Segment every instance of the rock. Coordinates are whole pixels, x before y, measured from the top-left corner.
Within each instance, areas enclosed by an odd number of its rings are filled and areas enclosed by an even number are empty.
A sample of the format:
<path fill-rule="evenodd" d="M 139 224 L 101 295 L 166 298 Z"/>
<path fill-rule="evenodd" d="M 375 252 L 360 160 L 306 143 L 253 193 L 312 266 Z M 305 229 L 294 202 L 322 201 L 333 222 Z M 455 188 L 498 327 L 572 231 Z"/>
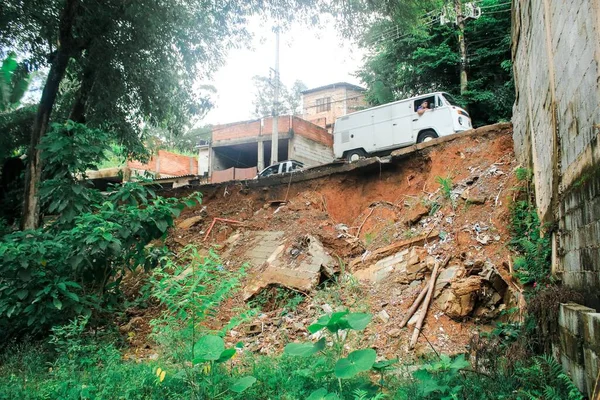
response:
<path fill-rule="evenodd" d="M 475 204 L 485 204 L 487 197 L 481 194 L 472 193 L 474 192 L 469 188 L 462 192 L 461 197 L 462 198 L 468 203 Z"/>
<path fill-rule="evenodd" d="M 377 315 L 377 316 L 384 324 L 389 322 L 390 318 L 389 314 L 384 310 L 381 310 Z"/>
<path fill-rule="evenodd" d="M 461 296 L 470 293 L 478 291 L 482 288 L 482 283 L 483 279 L 479 276 L 469 276 L 469 277 L 455 281 L 451 283 L 451 289 L 457 296 Z"/>
<path fill-rule="evenodd" d="M 193 226 L 197 224 L 204 219 L 204 216 L 200 215 L 196 216 L 194 216 L 186 219 L 178 223 L 177 226 L 178 229 L 188 229 Z"/>
<path fill-rule="evenodd" d="M 461 319 L 469 315 L 475 307 L 478 292 L 482 289 L 482 278 L 478 276 L 469 276 L 469 277 L 452 282 L 450 289 L 445 290 L 437 301 L 437 304 L 444 313 L 451 318 L 456 319 Z"/>
<path fill-rule="evenodd" d="M 476 275 L 482 272 L 484 269 L 486 263 L 485 259 L 477 259 L 473 260 L 469 260 L 464 263 L 468 275 Z"/>
<path fill-rule="evenodd" d="M 445 297 L 445 301 L 440 307 L 445 313 L 449 317 L 455 319 L 461 319 L 469 315 L 472 311 L 475 305 L 476 297 L 476 293 L 473 292 L 458 296 L 452 292 L 450 289 Z"/>
<path fill-rule="evenodd" d="M 296 331 L 300 331 L 301 332 L 306 330 L 305 326 L 302 324 L 298 322 L 294 322 L 296 323 L 293 323 L 293 326 Z"/>
<path fill-rule="evenodd" d="M 391 329 L 388 333 L 389 338 L 390 337 L 395 338 L 399 337 L 401 334 L 401 330 L 396 328 L 393 329 Z"/>
<path fill-rule="evenodd" d="M 409 287 L 416 287 L 421 285 L 422 281 L 420 280 L 416 280 L 412 281 L 409 285 Z"/>
<path fill-rule="evenodd" d="M 407 212 L 406 220 L 409 225 L 412 225 L 418 222 L 423 217 L 429 214 L 429 208 L 424 205 L 420 202 L 413 207 L 413 208 L 409 209 L 408 214 Z"/>
<path fill-rule="evenodd" d="M 411 248 L 409 252 L 405 258 L 407 266 L 409 266 L 417 264 L 426 257 L 427 253 L 427 251 L 422 247 L 421 247 L 416 246 Z"/>
<path fill-rule="evenodd" d="M 425 261 L 428 269 L 431 270 L 433 270 L 434 266 L 435 266 L 436 258 L 432 256 L 427 256 Z"/>
<path fill-rule="evenodd" d="M 332 307 L 328 304 L 323 304 L 321 307 L 326 314 L 332 314 L 333 312 L 333 311 Z"/>
<path fill-rule="evenodd" d="M 465 272 L 464 267 L 457 265 L 451 265 L 440 272 L 436 280 L 435 290 L 434 293 L 434 297 L 437 297 L 446 286 L 456 279 L 464 276 Z"/>
<path fill-rule="evenodd" d="M 425 273 L 428 269 L 426 264 L 424 263 L 417 263 L 419 264 L 414 264 L 406 267 L 406 280 L 407 282 L 411 282 L 416 280 L 420 280 L 424 278 Z"/>
<path fill-rule="evenodd" d="M 493 266 L 489 266 L 486 270 L 482 271 L 480 274 L 483 278 L 489 282 L 496 292 L 498 292 L 501 297 L 505 297 L 504 296 L 508 287 L 508 284 L 500 274 L 497 269 Z"/>

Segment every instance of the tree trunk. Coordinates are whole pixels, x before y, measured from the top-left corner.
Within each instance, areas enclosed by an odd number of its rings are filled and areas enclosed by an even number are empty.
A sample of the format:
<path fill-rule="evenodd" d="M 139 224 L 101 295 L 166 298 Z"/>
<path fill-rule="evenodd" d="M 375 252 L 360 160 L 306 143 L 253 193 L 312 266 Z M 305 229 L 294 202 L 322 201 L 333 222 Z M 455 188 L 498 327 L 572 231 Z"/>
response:
<path fill-rule="evenodd" d="M 58 91 L 59 85 L 64 77 L 67 66 L 72 54 L 72 28 L 79 2 L 78 0 L 67 0 L 61 16 L 59 31 L 59 46 L 52 63 L 44 89 L 32 130 L 30 146 L 28 153 L 28 162 L 24 194 L 23 214 L 21 224 L 21 229 L 36 229 L 39 224 L 39 201 L 38 186 L 41 180 L 42 164 L 40 157 L 41 153 L 38 146 L 47 129 Z"/>

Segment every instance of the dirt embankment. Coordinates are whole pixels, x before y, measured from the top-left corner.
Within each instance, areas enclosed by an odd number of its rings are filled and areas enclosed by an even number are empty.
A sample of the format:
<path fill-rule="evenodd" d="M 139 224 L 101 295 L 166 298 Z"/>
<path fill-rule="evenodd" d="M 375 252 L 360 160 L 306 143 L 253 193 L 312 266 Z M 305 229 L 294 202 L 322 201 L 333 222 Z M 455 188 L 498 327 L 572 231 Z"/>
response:
<path fill-rule="evenodd" d="M 509 206 L 514 194 L 516 162 L 514 158 L 510 124 L 482 128 L 478 134 L 449 141 L 415 152 L 391 163 L 376 164 L 352 171 L 302 182 L 250 189 L 240 182 L 204 188 L 202 205 L 183 212 L 169 236 L 168 244 L 174 251 L 190 243 L 203 247 L 218 246 L 226 268 L 235 268 L 245 261 L 251 264 L 243 291 L 228 302 L 219 313 L 219 321 L 211 322 L 216 327 L 225 323 L 245 302 L 277 287 L 288 287 L 306 297 L 302 303 L 282 312 L 282 303 L 263 308 L 262 313 L 229 333 L 227 340 L 232 343 L 243 341 L 252 350 L 267 353 L 279 351 L 288 341 L 309 337 L 305 327 L 325 312 L 346 306 L 373 313 L 374 318 L 360 341 L 378 349 L 381 355 L 407 357 L 406 348 L 413 328 L 399 329 L 398 325 L 418 294 L 427 283 L 435 260 L 451 257 L 428 312 L 416 350 L 427 352 L 430 348 L 449 353 L 463 351 L 475 331 L 489 328 L 489 322 L 517 301 L 518 289 L 511 280 L 509 272 Z M 321 284 L 335 271 L 350 274 L 343 278 L 334 276 L 335 284 Z M 241 223 L 217 221 L 204 241 L 215 217 L 233 220 Z"/>

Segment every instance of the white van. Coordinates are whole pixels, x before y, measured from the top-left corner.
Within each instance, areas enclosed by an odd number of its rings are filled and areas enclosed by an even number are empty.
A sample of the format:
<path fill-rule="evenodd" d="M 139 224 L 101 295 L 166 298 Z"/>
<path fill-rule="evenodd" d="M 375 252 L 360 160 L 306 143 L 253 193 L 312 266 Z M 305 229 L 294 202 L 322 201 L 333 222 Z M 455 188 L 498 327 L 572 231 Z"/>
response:
<path fill-rule="evenodd" d="M 449 93 L 436 92 L 363 110 L 338 118 L 335 123 L 334 130 L 334 141 L 333 150 L 336 158 L 345 158 L 351 162 L 370 154 L 388 151 L 397 148 L 411 145 L 472 128 L 470 116 L 464 109 L 460 108 Z M 430 109 L 419 116 L 418 109 L 424 101 L 428 101 Z"/>

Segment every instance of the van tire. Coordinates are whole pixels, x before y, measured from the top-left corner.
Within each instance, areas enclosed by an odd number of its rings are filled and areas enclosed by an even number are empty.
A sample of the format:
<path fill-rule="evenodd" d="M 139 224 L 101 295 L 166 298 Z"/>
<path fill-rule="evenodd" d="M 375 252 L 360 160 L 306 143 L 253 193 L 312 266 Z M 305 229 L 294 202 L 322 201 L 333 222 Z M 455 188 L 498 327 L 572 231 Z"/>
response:
<path fill-rule="evenodd" d="M 351 150 L 346 153 L 346 159 L 348 163 L 356 162 L 357 161 L 361 158 L 365 157 L 365 152 L 361 149 L 353 149 L 355 150 Z"/>
<path fill-rule="evenodd" d="M 438 137 L 437 133 L 433 130 L 427 130 L 420 132 L 418 138 L 417 143 L 422 143 L 433 139 L 438 138 Z"/>

